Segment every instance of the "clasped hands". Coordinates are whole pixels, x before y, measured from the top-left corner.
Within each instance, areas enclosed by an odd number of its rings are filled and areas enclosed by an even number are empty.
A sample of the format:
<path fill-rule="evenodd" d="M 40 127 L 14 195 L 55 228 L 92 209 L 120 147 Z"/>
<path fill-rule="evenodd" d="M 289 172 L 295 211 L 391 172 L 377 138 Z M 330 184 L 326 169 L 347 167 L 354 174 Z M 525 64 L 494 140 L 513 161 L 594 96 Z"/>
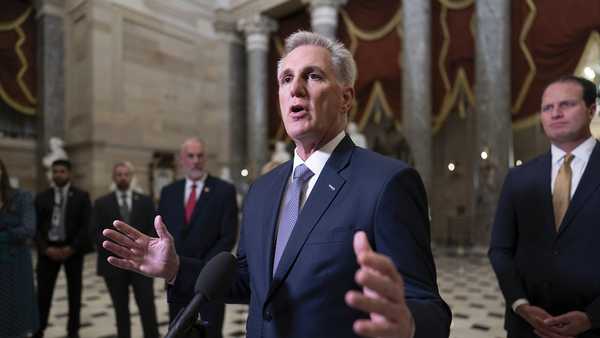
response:
<path fill-rule="evenodd" d="M 553 316 L 540 307 L 524 304 L 517 307 L 516 312 L 531 325 L 532 325 L 536 334 L 542 338 L 572 338 L 590 329 L 591 323 L 588 317 L 584 312 L 578 311 L 573 311 L 557 316 Z"/>
<path fill-rule="evenodd" d="M 76 252 L 70 246 L 58 247 L 50 246 L 46 248 L 45 253 L 48 257 L 55 261 L 65 261 L 70 257 Z"/>
<path fill-rule="evenodd" d="M 411 338 L 415 330 L 413 317 L 405 301 L 403 280 L 390 258 L 386 256 L 373 251 L 364 232 L 357 232 L 354 237 L 353 245 L 359 267 L 355 275 L 355 281 L 362 287 L 362 291 L 351 290 L 346 293 L 345 300 L 350 307 L 369 313 L 369 318 L 356 320 L 353 325 L 353 329 L 357 334 L 368 337 L 395 338 Z M 101 233 L 110 240 L 103 241 L 102 246 L 107 250 L 115 255 L 108 257 L 108 262 L 116 267 L 133 271 L 151 277 L 158 277 L 169 281 L 175 278 L 179 269 L 179 258 L 176 252 L 173 238 L 162 221 L 161 216 L 156 216 L 154 225 L 158 238 L 150 237 L 121 221 L 117 221 L 113 223 L 115 229 L 106 229 Z"/>

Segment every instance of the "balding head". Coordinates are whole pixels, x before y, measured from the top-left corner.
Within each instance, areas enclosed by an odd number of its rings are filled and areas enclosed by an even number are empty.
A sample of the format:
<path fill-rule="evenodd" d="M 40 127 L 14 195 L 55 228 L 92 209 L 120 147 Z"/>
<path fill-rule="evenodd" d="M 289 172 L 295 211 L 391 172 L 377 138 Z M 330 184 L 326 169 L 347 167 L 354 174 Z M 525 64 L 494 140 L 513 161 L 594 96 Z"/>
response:
<path fill-rule="evenodd" d="M 205 150 L 204 142 L 203 142 L 197 138 L 190 138 L 185 140 L 182 144 L 180 152 L 180 163 L 186 177 L 191 180 L 195 181 L 201 179 L 204 174 L 204 167 L 206 163 Z"/>

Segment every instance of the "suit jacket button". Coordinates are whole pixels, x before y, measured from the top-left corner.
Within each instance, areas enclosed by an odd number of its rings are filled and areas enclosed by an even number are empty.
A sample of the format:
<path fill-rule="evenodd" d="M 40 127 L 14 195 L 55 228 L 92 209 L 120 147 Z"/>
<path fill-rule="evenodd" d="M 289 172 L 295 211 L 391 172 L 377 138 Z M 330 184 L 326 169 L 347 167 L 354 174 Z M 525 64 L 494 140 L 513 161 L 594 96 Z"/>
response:
<path fill-rule="evenodd" d="M 553 253 L 553 255 L 557 256 L 559 253 L 559 251 L 558 250 L 554 250 Z"/>
<path fill-rule="evenodd" d="M 272 314 L 269 310 L 265 310 L 263 315 L 263 319 L 267 321 L 271 321 L 272 319 Z"/>

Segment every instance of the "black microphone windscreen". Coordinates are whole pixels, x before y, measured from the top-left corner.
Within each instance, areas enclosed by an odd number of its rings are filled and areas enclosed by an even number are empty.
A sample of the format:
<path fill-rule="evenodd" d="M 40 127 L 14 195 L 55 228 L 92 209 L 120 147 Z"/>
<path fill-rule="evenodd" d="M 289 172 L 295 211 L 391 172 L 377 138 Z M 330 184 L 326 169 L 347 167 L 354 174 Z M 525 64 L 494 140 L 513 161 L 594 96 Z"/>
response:
<path fill-rule="evenodd" d="M 235 257 L 229 252 L 221 252 L 208 261 L 201 271 L 196 281 L 194 289 L 195 294 L 200 293 L 206 297 L 210 301 L 217 300 L 223 297 L 231 285 L 237 274 L 237 262 Z"/>

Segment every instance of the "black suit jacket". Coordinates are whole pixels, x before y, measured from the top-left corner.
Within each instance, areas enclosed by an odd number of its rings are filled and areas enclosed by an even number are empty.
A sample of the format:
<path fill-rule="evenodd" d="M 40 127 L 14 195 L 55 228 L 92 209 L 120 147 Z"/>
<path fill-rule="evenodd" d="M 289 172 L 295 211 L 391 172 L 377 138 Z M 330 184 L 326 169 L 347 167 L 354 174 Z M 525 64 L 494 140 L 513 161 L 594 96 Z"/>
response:
<path fill-rule="evenodd" d="M 238 257 L 239 277 L 230 291 L 228 302 L 250 303 L 247 325 L 247 338 L 341 338 L 358 337 L 352 330 L 353 321 L 367 315 L 344 304 L 344 294 L 351 289 L 360 289 L 354 279 L 358 267 L 352 245 L 354 232 L 365 231 L 373 248 L 377 251 L 390 257 L 404 278 L 407 303 L 414 316 L 416 325 L 416 338 L 448 338 L 451 313 L 438 292 L 435 267 L 430 247 L 430 233 L 425 189 L 416 171 L 403 163 L 354 146 L 349 137 L 345 137 L 337 147 L 325 165 L 297 220 L 274 276 L 272 271 L 276 232 L 280 203 L 292 169 L 292 160 L 256 180 L 245 199 Z M 194 259 L 182 255 L 180 269 L 174 287 L 190 291 L 202 265 Z"/>
<path fill-rule="evenodd" d="M 233 185 L 215 177 L 208 175 L 205 181 L 204 187 L 193 212 L 190 224 L 185 224 L 184 218 L 185 210 L 184 194 L 185 190 L 185 179 L 177 181 L 167 186 L 162 189 L 158 212 L 162 217 L 174 239 L 177 253 L 181 256 L 191 257 L 204 263 L 222 251 L 231 251 L 235 245 L 238 233 L 238 210 L 236 198 L 236 191 Z M 190 299 L 187 292 L 168 287 L 168 301 L 175 303 L 188 303 Z"/>
<path fill-rule="evenodd" d="M 531 326 L 512 311 L 511 306 L 516 299 L 525 298 L 533 305 L 539 306 L 554 316 L 575 310 L 587 312 L 594 328 L 579 337 L 600 337 L 600 270 L 595 258 L 600 256 L 600 222 L 600 145 L 597 141 L 585 170 L 557 234 L 555 228 L 551 189 L 551 152 L 547 153 L 521 166 L 511 169 L 506 178 L 500 198 L 493 227 L 489 255 L 506 301 L 506 316 L 505 327 L 511 333 L 521 337 L 534 337 Z"/>
<path fill-rule="evenodd" d="M 98 249 L 97 262 L 97 271 L 98 275 L 109 276 L 112 272 L 120 270 L 107 262 L 107 258 L 111 254 L 102 247 L 102 242 L 105 238 L 101 234 L 104 229 L 109 228 L 113 228 L 113 221 L 118 219 L 122 220 L 116 194 L 114 191 L 97 199 L 94 204 L 92 221 L 92 227 L 95 231 L 96 245 Z M 146 195 L 135 192 L 132 192 L 132 203 L 130 213 L 130 220 L 129 224 L 144 233 L 151 236 L 155 236 L 154 224 L 154 218 L 156 214 L 154 203 L 150 197 Z"/>
<path fill-rule="evenodd" d="M 92 247 L 89 236 L 89 225 L 91 214 L 91 202 L 88 193 L 72 185 L 71 185 L 68 193 L 65 218 L 66 236 L 65 244 L 71 246 L 77 253 L 84 254 L 92 251 Z M 38 222 L 36 237 L 36 244 L 39 252 L 44 253 L 48 245 L 48 232 L 50 228 L 54 204 L 54 189 L 50 188 L 38 194 L 35 200 L 36 214 Z"/>

